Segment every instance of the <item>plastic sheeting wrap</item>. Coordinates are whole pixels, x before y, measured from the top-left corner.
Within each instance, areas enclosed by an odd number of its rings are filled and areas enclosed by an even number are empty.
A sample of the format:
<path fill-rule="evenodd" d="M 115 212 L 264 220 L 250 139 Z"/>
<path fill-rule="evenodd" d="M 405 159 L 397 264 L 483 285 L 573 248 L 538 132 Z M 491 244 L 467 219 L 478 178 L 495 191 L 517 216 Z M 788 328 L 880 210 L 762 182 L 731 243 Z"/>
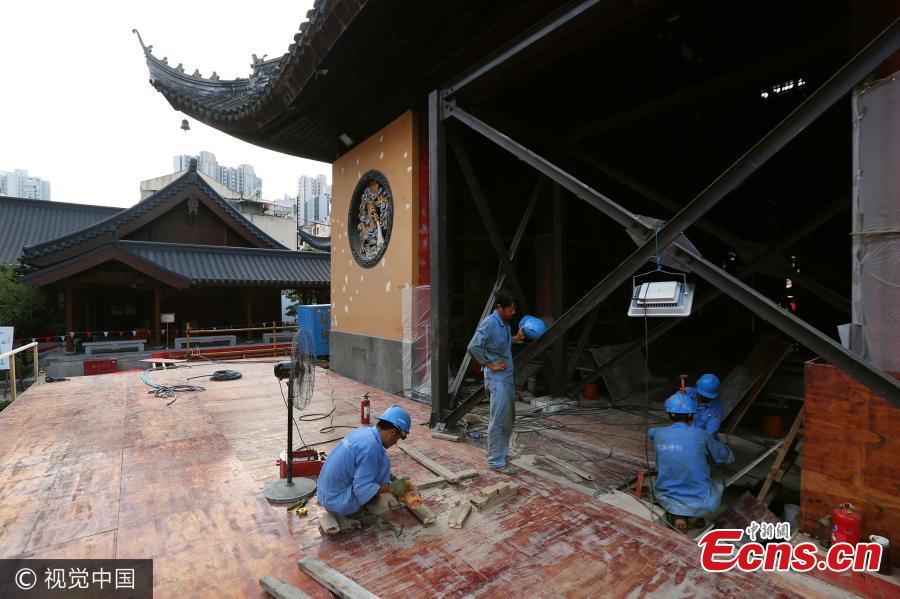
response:
<path fill-rule="evenodd" d="M 900 71 L 891 76 L 854 92 L 852 101 L 853 121 L 853 211 L 852 322 L 849 333 L 850 350 L 886 371 L 900 371 L 900 167 Z"/>
<path fill-rule="evenodd" d="M 418 286 L 402 288 L 403 346 L 403 395 L 411 399 L 428 402 L 431 400 L 430 360 L 432 338 L 431 331 L 431 319 L 430 286 Z"/>

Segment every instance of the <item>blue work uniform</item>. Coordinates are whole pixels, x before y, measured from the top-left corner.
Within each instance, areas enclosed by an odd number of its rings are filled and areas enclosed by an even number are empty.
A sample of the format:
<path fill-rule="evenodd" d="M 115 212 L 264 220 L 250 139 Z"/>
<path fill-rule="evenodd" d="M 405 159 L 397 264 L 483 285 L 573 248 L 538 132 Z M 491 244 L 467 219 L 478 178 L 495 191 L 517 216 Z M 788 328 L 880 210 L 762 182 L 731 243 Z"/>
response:
<path fill-rule="evenodd" d="M 695 517 L 709 514 L 719 506 L 725 482 L 718 477 L 711 478 L 710 465 L 724 465 L 734 461 L 734 455 L 728 447 L 717 440 L 706 431 L 682 422 L 677 422 L 667 427 L 651 428 L 647 433 L 654 447 L 658 472 L 658 477 L 654 487 L 655 497 L 670 514 Z"/>
<path fill-rule="evenodd" d="M 700 395 L 695 387 L 686 387 L 685 392 L 696 402 L 697 412 L 694 417 L 693 426 L 705 430 L 718 439 L 718 433 L 724 414 L 724 407 L 722 403 L 718 398 L 712 399 L 706 398 Z"/>
<path fill-rule="evenodd" d="M 390 464 L 378 430 L 374 426 L 355 430 L 346 436 L 327 457 L 317 481 L 317 494 L 320 504 L 329 512 L 336 515 L 347 515 L 355 513 L 365 504 L 378 494 L 380 486 L 390 482 Z"/>
<path fill-rule="evenodd" d="M 490 422 L 488 430 L 488 465 L 493 468 L 501 468 L 506 465 L 509 442 L 512 433 L 514 417 L 515 382 L 512 353 L 512 336 L 509 324 L 503 321 L 496 310 L 481 322 L 468 346 L 469 353 L 482 365 L 502 360 L 507 368 L 503 371 L 494 372 L 486 367 L 483 368 L 485 387 L 490 399 Z"/>

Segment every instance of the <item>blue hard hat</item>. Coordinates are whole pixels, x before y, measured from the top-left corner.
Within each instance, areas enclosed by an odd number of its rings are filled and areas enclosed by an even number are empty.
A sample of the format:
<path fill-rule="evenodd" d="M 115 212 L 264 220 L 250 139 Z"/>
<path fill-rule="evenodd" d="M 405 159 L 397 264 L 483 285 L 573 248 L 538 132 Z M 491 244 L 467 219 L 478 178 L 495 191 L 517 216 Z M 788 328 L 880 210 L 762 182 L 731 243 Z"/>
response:
<path fill-rule="evenodd" d="M 665 403 L 665 408 L 668 413 L 673 414 L 692 414 L 696 413 L 696 402 L 688 395 L 679 391 L 669 397 Z"/>
<path fill-rule="evenodd" d="M 697 381 L 696 387 L 699 394 L 708 399 L 714 399 L 718 397 L 720 386 L 720 380 L 715 374 L 708 373 L 701 376 Z"/>
<path fill-rule="evenodd" d="M 546 324 L 540 319 L 530 315 L 526 315 L 520 320 L 519 325 L 528 340 L 533 341 L 537 339 L 546 332 L 547 328 Z"/>
<path fill-rule="evenodd" d="M 405 433 L 409 433 L 411 425 L 411 418 L 407 411 L 401 407 L 393 403 L 380 417 L 379 420 L 383 420 L 390 423 Z"/>

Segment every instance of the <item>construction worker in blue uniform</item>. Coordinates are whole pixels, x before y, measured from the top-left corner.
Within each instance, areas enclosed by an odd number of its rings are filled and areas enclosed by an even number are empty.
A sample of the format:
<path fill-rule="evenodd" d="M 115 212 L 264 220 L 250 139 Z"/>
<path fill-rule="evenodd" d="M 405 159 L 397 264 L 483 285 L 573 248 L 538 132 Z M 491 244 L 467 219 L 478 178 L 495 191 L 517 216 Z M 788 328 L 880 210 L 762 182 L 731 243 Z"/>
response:
<path fill-rule="evenodd" d="M 724 480 L 719 476 L 711 476 L 711 465 L 724 465 L 734 461 L 734 455 L 728 447 L 717 440 L 708 432 L 695 426 L 693 421 L 697 408 L 695 402 L 685 393 L 677 392 L 666 400 L 665 408 L 672 423 L 669 427 L 651 428 L 647 433 L 654 447 L 658 476 L 654 486 L 654 496 L 666 511 L 669 522 L 682 531 L 691 526 L 704 526 L 703 517 L 718 508 L 724 488 Z"/>
<path fill-rule="evenodd" d="M 718 433 L 724 414 L 724 406 L 718 398 L 720 387 L 720 380 L 716 375 L 708 373 L 703 375 L 697 380 L 696 387 L 686 387 L 685 392 L 696 402 L 697 412 L 694 418 L 694 426 L 705 430 L 718 439 Z"/>
<path fill-rule="evenodd" d="M 364 506 L 382 493 L 391 493 L 398 496 L 403 495 L 408 489 L 407 479 L 392 480 L 390 465 L 386 450 L 408 435 L 412 421 L 407 411 L 397 405 L 391 405 L 381 416 L 375 426 L 356 429 L 345 437 L 326 458 L 317 482 L 317 496 L 320 503 L 330 514 L 368 520 Z"/>
<path fill-rule="evenodd" d="M 513 428 L 515 395 L 515 380 L 511 345 L 515 342 L 520 342 L 526 337 L 521 328 L 516 335 L 512 336 L 509 321 L 516 312 L 515 300 L 508 291 L 499 290 L 496 295 L 495 310 L 481 322 L 468 346 L 468 351 L 483 367 L 485 387 L 490 399 L 490 421 L 488 429 L 488 465 L 492 470 L 508 474 L 514 473 L 516 468 L 507 463 L 509 443 Z"/>

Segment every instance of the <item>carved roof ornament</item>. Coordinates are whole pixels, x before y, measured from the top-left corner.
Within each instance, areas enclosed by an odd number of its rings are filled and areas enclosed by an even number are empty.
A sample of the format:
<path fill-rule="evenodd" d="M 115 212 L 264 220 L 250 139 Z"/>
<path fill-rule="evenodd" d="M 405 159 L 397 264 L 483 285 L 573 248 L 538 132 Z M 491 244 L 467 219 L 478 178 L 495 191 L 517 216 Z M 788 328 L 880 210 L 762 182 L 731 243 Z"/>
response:
<path fill-rule="evenodd" d="M 219 81 L 220 79 L 216 71 L 213 71 L 210 77 L 210 80 L 213 81 Z"/>
<path fill-rule="evenodd" d="M 147 55 L 151 55 L 153 46 L 152 45 L 148 46 L 144 44 L 141 35 L 137 29 L 133 29 L 132 32 L 136 34 L 146 56 Z"/>
<path fill-rule="evenodd" d="M 200 72 L 198 68 L 192 73 L 191 77 L 202 78 L 202 74 Z"/>

